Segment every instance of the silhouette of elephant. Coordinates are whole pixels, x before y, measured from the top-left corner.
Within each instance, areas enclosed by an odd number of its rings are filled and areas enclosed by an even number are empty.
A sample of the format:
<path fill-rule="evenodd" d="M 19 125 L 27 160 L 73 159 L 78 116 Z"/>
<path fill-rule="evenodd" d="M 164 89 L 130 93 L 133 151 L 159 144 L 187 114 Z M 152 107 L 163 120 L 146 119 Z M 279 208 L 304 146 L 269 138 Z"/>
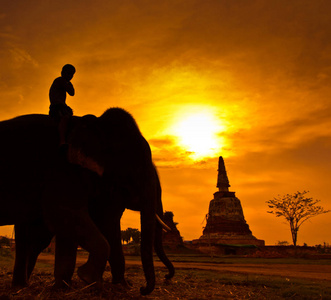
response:
<path fill-rule="evenodd" d="M 40 251 L 46 248 L 54 235 L 56 236 L 56 249 L 54 274 L 56 286 L 62 286 L 63 282 L 70 283 L 75 267 L 77 245 L 81 246 L 89 252 L 88 261 L 78 269 L 77 274 L 87 283 L 102 283 L 102 275 L 108 259 L 110 263 L 113 283 L 125 283 L 124 275 L 125 263 L 122 250 L 120 220 L 125 208 L 141 212 L 141 258 L 147 286 L 141 288 L 141 294 L 146 295 L 153 291 L 155 284 L 155 276 L 153 258 L 153 245 L 158 256 L 168 269 L 167 279 L 174 276 L 174 268 L 164 252 L 162 244 L 162 226 L 157 220 L 161 220 L 163 216 L 161 197 L 161 187 L 156 169 L 152 161 L 150 147 L 142 135 L 133 117 L 121 108 L 111 108 L 99 117 L 89 115 L 82 117 L 73 117 L 68 127 L 68 151 L 65 159 L 58 154 L 58 137 L 57 124 L 47 115 L 27 115 L 0 122 L 0 137 L 2 144 L 0 151 L 0 225 L 15 224 L 16 254 L 12 285 L 26 285 Z"/>

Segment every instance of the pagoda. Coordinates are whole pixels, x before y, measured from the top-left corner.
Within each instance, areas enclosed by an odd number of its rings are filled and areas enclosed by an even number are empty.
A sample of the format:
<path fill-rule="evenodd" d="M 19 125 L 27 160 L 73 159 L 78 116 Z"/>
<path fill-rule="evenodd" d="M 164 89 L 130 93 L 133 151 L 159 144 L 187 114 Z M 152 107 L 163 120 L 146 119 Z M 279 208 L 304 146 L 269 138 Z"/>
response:
<path fill-rule="evenodd" d="M 195 240 L 195 243 L 203 244 L 226 245 L 247 245 L 264 246 L 264 240 L 259 240 L 253 236 L 251 231 L 244 217 L 243 211 L 240 200 L 235 196 L 235 192 L 229 191 L 230 186 L 223 158 L 219 157 L 217 184 L 218 191 L 214 193 L 214 199 L 210 201 L 208 214 L 206 216 L 207 223 L 203 231 L 203 235 L 197 240 Z"/>
<path fill-rule="evenodd" d="M 163 218 L 164 223 L 172 230 L 164 231 L 163 230 L 162 239 L 163 246 L 164 246 L 173 250 L 174 249 L 180 248 L 184 243 L 183 244 L 183 239 L 180 234 L 179 230 L 177 228 L 177 224 L 173 219 L 174 215 L 173 212 L 169 211 L 165 211 Z"/>

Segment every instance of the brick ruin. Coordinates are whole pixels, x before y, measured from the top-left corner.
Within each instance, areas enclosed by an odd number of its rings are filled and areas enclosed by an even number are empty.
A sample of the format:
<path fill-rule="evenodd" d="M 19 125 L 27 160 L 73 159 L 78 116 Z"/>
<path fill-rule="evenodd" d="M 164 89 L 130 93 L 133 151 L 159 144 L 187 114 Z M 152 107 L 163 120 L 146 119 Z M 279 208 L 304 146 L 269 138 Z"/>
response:
<path fill-rule="evenodd" d="M 180 234 L 179 230 L 177 229 L 177 225 L 178 224 L 173 221 L 174 214 L 170 211 L 166 211 L 164 214 L 164 218 L 163 219 L 164 223 L 170 227 L 172 231 L 164 231 L 163 234 L 163 245 L 171 249 L 175 249 L 179 247 L 179 246 L 183 246 L 183 239 Z"/>
<path fill-rule="evenodd" d="M 203 231 L 203 235 L 197 240 L 192 241 L 194 244 L 237 245 L 248 245 L 263 246 L 265 241 L 260 240 L 253 236 L 251 231 L 244 217 L 243 211 L 240 200 L 235 196 L 235 192 L 228 191 L 230 186 L 223 158 L 219 157 L 217 185 L 218 191 L 214 193 L 214 199 L 210 201 L 208 214 L 206 216 L 207 223 Z"/>

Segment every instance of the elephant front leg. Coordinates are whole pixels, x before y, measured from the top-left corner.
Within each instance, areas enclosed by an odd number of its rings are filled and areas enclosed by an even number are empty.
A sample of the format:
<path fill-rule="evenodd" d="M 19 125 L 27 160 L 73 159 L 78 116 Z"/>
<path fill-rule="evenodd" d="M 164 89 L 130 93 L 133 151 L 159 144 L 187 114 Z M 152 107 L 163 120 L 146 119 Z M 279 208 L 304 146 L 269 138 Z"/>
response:
<path fill-rule="evenodd" d="M 121 284 L 125 286 L 128 286 L 124 276 L 125 272 L 125 260 L 123 252 L 121 238 L 121 234 L 120 219 L 107 227 L 106 231 L 108 232 L 105 235 L 108 241 L 110 246 L 110 250 L 109 263 L 111 268 L 112 278 L 112 284 Z"/>
<path fill-rule="evenodd" d="M 120 222 L 124 209 L 120 204 L 122 203 L 122 199 L 115 195 L 113 193 L 111 197 L 112 201 L 112 205 L 109 206 L 108 202 L 106 202 L 108 205 L 100 207 L 101 206 L 93 206 L 89 211 L 92 218 L 96 225 L 104 236 L 108 242 L 110 247 L 109 260 L 108 260 L 110 265 L 112 277 L 112 284 L 120 284 L 125 287 L 129 286 L 124 277 L 125 271 L 125 260 L 122 247 L 121 236 L 121 229 Z M 106 197 L 104 201 L 105 201 L 109 201 Z"/>
<path fill-rule="evenodd" d="M 155 229 L 155 220 L 154 213 L 152 216 L 148 213 L 142 210 L 141 213 L 141 258 L 144 272 L 147 283 L 146 287 L 141 287 L 140 291 L 142 295 L 146 295 L 150 293 L 154 290 L 155 286 L 155 274 L 153 258 L 153 249 Z"/>
<path fill-rule="evenodd" d="M 87 214 L 80 220 L 79 225 L 75 227 L 80 229 L 77 233 L 78 239 L 78 244 L 87 251 L 89 252 L 89 257 L 87 262 L 83 265 L 78 268 L 77 273 L 80 278 L 88 284 L 93 284 L 93 282 L 98 289 L 102 286 L 102 276 L 107 262 L 109 258 L 110 247 L 107 241 L 93 222 Z"/>
<path fill-rule="evenodd" d="M 58 218 L 62 222 L 54 223 L 55 225 L 56 239 L 55 267 L 54 271 L 56 287 L 63 287 L 69 285 L 75 268 L 77 245 L 79 245 L 87 251 L 89 252 L 89 257 L 87 262 L 78 268 L 77 273 L 80 278 L 88 284 L 95 283 L 95 286 L 102 287 L 102 277 L 109 255 L 109 244 L 93 222 L 89 215 L 87 210 L 68 210 L 59 211 Z"/>
<path fill-rule="evenodd" d="M 43 200 L 42 198 L 44 218 L 47 225 L 56 235 L 57 240 L 56 243 L 55 279 L 57 285 L 61 286 L 64 282 L 69 283 L 72 276 L 75 263 L 76 253 L 76 246 L 77 244 L 89 252 L 89 257 L 87 263 L 78 268 L 77 274 L 81 279 L 89 284 L 94 283 L 101 285 L 104 269 L 109 257 L 109 244 L 91 219 L 88 212 L 89 186 L 83 176 L 81 168 L 72 165 L 60 164 L 58 169 L 56 168 L 50 172 L 43 193 Z M 88 177 L 89 174 L 84 174 Z"/>
<path fill-rule="evenodd" d="M 73 275 L 75 267 L 76 261 L 77 247 L 77 243 L 71 238 L 66 237 L 60 234 L 56 236 L 55 260 L 54 276 L 55 278 L 55 288 L 67 288 L 71 283 L 71 279 Z"/>

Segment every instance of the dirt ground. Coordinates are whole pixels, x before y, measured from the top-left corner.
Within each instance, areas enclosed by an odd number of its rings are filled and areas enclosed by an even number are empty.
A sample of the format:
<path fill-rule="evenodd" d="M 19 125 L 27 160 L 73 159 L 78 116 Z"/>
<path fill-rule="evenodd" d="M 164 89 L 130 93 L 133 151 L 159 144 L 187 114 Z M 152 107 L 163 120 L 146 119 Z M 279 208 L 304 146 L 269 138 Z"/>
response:
<path fill-rule="evenodd" d="M 305 265 L 293 264 L 237 264 L 231 263 L 232 264 L 225 263 L 219 264 L 184 262 L 173 262 L 175 268 L 188 269 L 192 269 L 211 270 L 223 272 L 230 272 L 244 274 L 251 274 L 273 276 L 279 276 L 291 278 L 311 279 L 318 280 L 324 280 L 331 281 L 331 265 L 309 264 Z M 54 256 L 42 253 L 39 257 L 38 261 L 50 262 L 54 260 Z M 131 260 L 126 260 L 126 266 L 140 266 L 142 262 Z M 83 264 L 86 260 L 86 258 L 77 256 L 77 265 Z M 160 262 L 156 261 L 155 264 L 156 267 L 161 267 L 164 265 Z"/>
<path fill-rule="evenodd" d="M 184 263 L 174 262 L 175 268 L 188 269 L 192 269 L 213 270 L 223 272 L 231 272 L 245 274 L 253 274 L 273 276 L 273 275 L 291 278 L 314 279 L 331 281 L 331 265 L 306 265 L 272 264 L 221 264 L 215 265 L 200 263 Z M 126 264 L 129 265 L 137 265 L 141 263 L 134 261 L 127 261 Z M 156 262 L 155 265 L 158 266 L 162 266 L 162 263 Z"/>
<path fill-rule="evenodd" d="M 28 286 L 20 289 L 11 287 L 12 265 L 0 266 L 0 300 L 17 299 L 64 299 L 69 300 L 132 299 L 156 299 L 160 300 L 181 299 L 198 300 L 225 299 L 239 299 L 272 300 L 289 299 L 293 300 L 316 299 L 331 300 L 331 265 L 260 264 L 218 263 L 175 262 L 176 276 L 170 281 L 163 280 L 166 270 L 160 262 L 155 261 L 156 279 L 156 287 L 150 296 L 140 296 L 139 288 L 145 284 L 145 280 L 141 266 L 141 262 L 137 260 L 126 259 L 126 278 L 130 284 L 130 288 L 111 284 L 110 267 L 106 268 L 104 275 L 104 285 L 102 291 L 93 289 L 93 286 L 86 286 L 74 273 L 72 285 L 67 290 L 53 291 L 54 278 L 52 264 L 55 256 L 43 253 L 38 259 L 39 263 L 31 278 Z M 86 261 L 87 256 L 78 256 L 77 267 Z M 262 274 L 262 281 L 257 278 Z"/>

